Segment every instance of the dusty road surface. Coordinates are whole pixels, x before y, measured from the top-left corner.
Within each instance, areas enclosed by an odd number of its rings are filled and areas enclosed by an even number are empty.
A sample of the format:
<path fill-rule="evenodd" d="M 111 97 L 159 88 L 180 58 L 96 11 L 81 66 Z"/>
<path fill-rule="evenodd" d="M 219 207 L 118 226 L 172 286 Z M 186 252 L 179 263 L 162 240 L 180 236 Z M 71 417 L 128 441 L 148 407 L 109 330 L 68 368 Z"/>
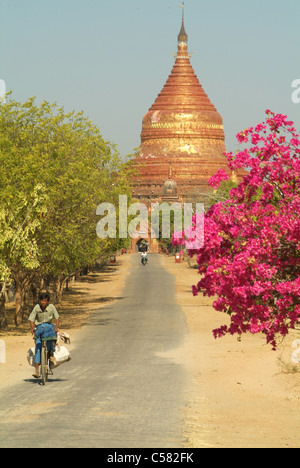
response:
<path fill-rule="evenodd" d="M 188 268 L 187 262 L 176 264 L 173 256 L 150 257 L 151 263 L 145 268 L 140 265 L 138 256 L 125 255 L 118 257 L 117 263 L 78 279 L 64 296 L 60 309 L 62 329 L 70 333 L 73 360 L 56 371 L 54 380 L 43 389 L 31 378 L 32 370 L 26 360 L 26 351 L 33 344 L 28 325 L 16 331 L 12 326 L 0 335 L 6 346 L 6 364 L 0 364 L 0 447 L 36 446 L 141 447 L 180 447 L 183 443 L 186 448 L 206 447 L 235 448 L 299 448 L 300 410 L 300 364 L 292 363 L 292 353 L 300 353 L 292 344 L 300 339 L 299 326 L 282 342 L 275 353 L 267 346 L 262 336 L 245 335 L 240 342 L 231 335 L 218 340 L 213 339 L 212 330 L 228 321 L 225 315 L 215 311 L 212 306 L 213 298 L 192 295 L 191 285 L 197 283 L 198 275 L 196 268 Z M 13 307 L 9 321 L 13 322 Z M 82 326 L 89 316 L 88 326 Z"/>
<path fill-rule="evenodd" d="M 193 376 L 186 382 L 191 384 L 187 390 L 188 402 L 186 413 L 184 433 L 187 439 L 187 447 L 228 448 L 300 448 L 300 364 L 292 363 L 292 352 L 300 353 L 300 327 L 293 331 L 279 344 L 277 352 L 272 351 L 270 346 L 266 345 L 264 335 L 244 335 L 239 342 L 235 336 L 227 336 L 215 341 L 212 330 L 230 321 L 228 316 L 215 310 L 212 306 L 214 299 L 202 296 L 193 297 L 191 286 L 199 281 L 198 271 L 187 267 L 186 262 L 176 265 L 172 257 L 162 257 L 162 263 L 176 279 L 177 301 L 185 314 L 188 331 L 183 347 L 166 353 L 178 363 L 183 363 Z M 293 343 L 297 344 L 298 351 L 293 347 Z"/>
<path fill-rule="evenodd" d="M 187 334 L 184 314 L 176 302 L 175 278 L 162 267 L 160 256 L 150 256 L 149 266 L 142 267 L 139 256 L 133 255 L 130 270 L 121 297 L 116 301 L 94 312 L 80 332 L 75 348 L 72 352 L 72 361 L 58 368 L 45 387 L 30 377 L 30 369 L 28 376 L 17 384 L 0 390 L 0 447 L 103 447 L 107 448 L 180 447 L 185 445 L 182 431 L 185 394 L 186 371 L 184 366 L 164 357 L 164 353 L 181 346 Z"/>

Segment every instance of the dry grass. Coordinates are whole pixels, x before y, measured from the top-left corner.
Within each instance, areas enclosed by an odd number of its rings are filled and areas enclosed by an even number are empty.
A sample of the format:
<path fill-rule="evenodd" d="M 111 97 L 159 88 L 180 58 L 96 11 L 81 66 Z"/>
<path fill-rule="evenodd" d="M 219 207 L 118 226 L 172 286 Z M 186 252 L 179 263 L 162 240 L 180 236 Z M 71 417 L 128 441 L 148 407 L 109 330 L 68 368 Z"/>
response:
<path fill-rule="evenodd" d="M 110 283 L 117 274 L 120 266 L 121 260 L 114 264 L 108 264 L 98 271 L 97 270 L 90 272 L 87 276 L 82 276 L 69 286 L 69 290 L 64 292 L 63 300 L 58 309 L 61 320 L 61 325 L 64 329 L 69 330 L 80 328 L 86 321 L 92 311 L 99 308 L 103 305 L 116 299 L 116 296 L 112 295 L 106 296 L 104 293 L 107 288 L 105 288 L 105 283 Z M 14 321 L 14 303 L 9 303 L 6 307 L 8 326 L 6 330 L 0 331 L 0 336 L 21 336 L 28 335 L 29 329 L 29 325 L 26 320 L 16 328 Z"/>

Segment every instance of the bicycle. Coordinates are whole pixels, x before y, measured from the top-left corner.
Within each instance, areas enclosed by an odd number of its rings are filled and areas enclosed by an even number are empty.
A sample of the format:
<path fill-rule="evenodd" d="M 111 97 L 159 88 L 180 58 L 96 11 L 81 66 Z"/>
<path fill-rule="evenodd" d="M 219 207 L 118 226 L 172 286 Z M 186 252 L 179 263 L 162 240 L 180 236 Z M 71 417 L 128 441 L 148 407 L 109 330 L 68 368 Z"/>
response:
<path fill-rule="evenodd" d="M 50 358 L 51 351 L 48 351 L 47 341 L 54 341 L 53 338 L 42 338 L 41 362 L 41 373 L 42 385 L 44 386 L 48 380 L 48 375 L 53 375 L 53 373 Z"/>

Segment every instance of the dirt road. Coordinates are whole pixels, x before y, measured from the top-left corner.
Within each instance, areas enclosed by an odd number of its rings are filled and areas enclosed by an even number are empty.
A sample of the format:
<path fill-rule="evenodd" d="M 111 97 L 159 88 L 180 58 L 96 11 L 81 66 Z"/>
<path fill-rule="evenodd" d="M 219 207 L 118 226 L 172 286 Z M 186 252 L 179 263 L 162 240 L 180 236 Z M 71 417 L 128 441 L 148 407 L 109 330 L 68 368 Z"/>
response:
<path fill-rule="evenodd" d="M 174 362 L 183 363 L 193 376 L 188 392 L 189 403 L 186 412 L 184 432 L 188 440 L 187 447 L 248 448 L 285 448 L 300 447 L 300 364 L 292 363 L 292 353 L 296 350 L 292 346 L 300 337 L 300 330 L 295 330 L 285 339 L 276 352 L 266 345 L 263 336 L 246 335 L 239 343 L 236 337 L 229 336 L 217 340 L 213 339 L 212 330 L 228 322 L 227 316 L 214 310 L 212 306 L 213 299 L 201 296 L 193 297 L 190 287 L 199 281 L 198 271 L 187 267 L 187 263 L 175 264 L 174 258 L 162 257 L 162 263 L 176 278 L 177 301 L 184 311 L 187 323 L 188 333 L 184 344 L 181 348 L 169 353 L 169 357 L 173 356 Z"/>
<path fill-rule="evenodd" d="M 82 329 L 72 352 L 73 361 L 55 370 L 55 375 L 45 387 L 40 386 L 39 382 L 29 377 L 17 385 L 0 391 L 0 447 L 103 447 L 107 448 L 180 447 L 184 444 L 182 432 L 185 401 L 186 372 L 184 366 L 163 357 L 163 353 L 182 345 L 186 332 L 185 317 L 176 301 L 174 277 L 162 268 L 159 256 L 151 256 L 149 264 L 145 268 L 141 265 L 139 255 L 132 257 L 132 264 L 122 295 L 115 302 L 95 311 Z"/>
<path fill-rule="evenodd" d="M 7 364 L 0 364 L 0 446 L 28 446 L 28 433 L 36 427 L 43 428 L 49 423 L 57 429 L 60 439 L 54 435 L 41 443 L 47 446 L 54 444 L 65 446 L 69 444 L 66 429 L 75 418 L 80 427 L 73 428 L 71 445 L 81 445 L 80 433 L 90 429 L 89 445 L 111 447 L 118 444 L 133 444 L 137 436 L 130 432 L 121 441 L 131 416 L 136 428 L 146 428 L 142 433 L 143 446 L 154 446 L 162 433 L 165 438 L 158 445 L 196 447 L 299 447 L 300 411 L 300 366 L 292 363 L 293 342 L 300 338 L 299 331 L 293 332 L 274 354 L 260 336 L 246 336 L 240 343 L 232 336 L 215 341 L 210 331 L 227 321 L 225 316 L 214 311 L 211 300 L 202 297 L 194 298 L 191 293 L 191 285 L 197 283 L 197 271 L 187 268 L 186 263 L 176 265 L 173 257 L 161 257 L 160 262 L 170 273 L 161 277 L 161 267 L 154 261 L 150 269 L 141 269 L 138 262 L 131 267 L 131 255 L 119 258 L 117 267 L 110 267 L 98 275 L 91 275 L 75 284 L 62 305 L 62 327 L 71 333 L 73 361 L 55 372 L 56 380 L 43 389 L 31 379 L 32 372 L 27 364 L 24 351 L 33 345 L 30 336 L 2 336 L 7 346 Z M 92 338 L 100 360 L 95 367 L 89 357 L 78 352 L 86 333 L 95 328 L 95 323 L 75 331 L 69 318 L 78 323 L 86 320 L 87 311 L 98 311 L 97 329 L 101 332 Z M 158 412 L 151 418 L 151 401 L 155 403 L 158 394 L 162 394 L 162 402 L 166 401 L 165 423 L 158 423 Z M 168 311 L 170 302 L 174 315 L 168 321 L 162 320 L 162 311 Z M 147 385 L 159 369 L 163 377 L 151 387 Z M 120 307 L 137 294 L 137 299 L 132 309 Z M 77 380 L 85 392 L 78 394 L 71 384 Z M 166 390 L 175 385 L 175 392 L 168 403 Z M 163 296 L 169 294 L 159 307 L 158 293 Z M 112 348 L 118 348 L 118 360 L 114 359 Z M 145 315 L 144 302 L 149 304 L 150 313 Z M 102 435 L 96 428 L 104 423 Z M 116 409 L 115 401 L 120 399 L 120 408 Z M 185 319 L 175 304 L 181 306 Z M 110 436 L 110 430 L 117 435 L 115 439 Z M 94 377 L 99 372 L 100 382 Z M 31 439 L 34 447 L 39 443 Z M 126 279 L 129 286 L 123 289 Z M 143 414 L 139 408 L 145 406 Z M 78 406 L 75 412 L 73 402 Z M 4 430 L 8 435 L 5 441 Z"/>

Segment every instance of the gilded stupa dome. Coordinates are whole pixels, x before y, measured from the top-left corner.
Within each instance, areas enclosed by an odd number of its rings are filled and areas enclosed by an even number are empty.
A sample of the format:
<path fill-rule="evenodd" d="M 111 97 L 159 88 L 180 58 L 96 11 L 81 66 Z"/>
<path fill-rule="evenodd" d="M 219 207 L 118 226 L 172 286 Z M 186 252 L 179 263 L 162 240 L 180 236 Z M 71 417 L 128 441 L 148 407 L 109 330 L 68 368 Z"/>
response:
<path fill-rule="evenodd" d="M 226 150 L 225 145 L 225 138 L 222 118 L 203 89 L 191 65 L 188 50 L 188 37 L 186 33 L 183 18 L 180 32 L 178 36 L 178 48 L 174 66 L 163 88 L 154 103 L 144 117 L 142 122 L 141 143 L 138 155 L 135 160 L 138 166 L 139 176 L 133 191 L 135 197 L 145 201 L 157 199 L 164 193 L 165 188 L 164 183 L 168 180 L 169 166 L 171 161 L 174 181 L 176 181 L 178 194 L 183 200 L 201 200 L 201 194 L 207 193 L 210 189 L 207 184 L 208 179 L 221 168 L 227 169 L 227 160 L 223 154 Z"/>

